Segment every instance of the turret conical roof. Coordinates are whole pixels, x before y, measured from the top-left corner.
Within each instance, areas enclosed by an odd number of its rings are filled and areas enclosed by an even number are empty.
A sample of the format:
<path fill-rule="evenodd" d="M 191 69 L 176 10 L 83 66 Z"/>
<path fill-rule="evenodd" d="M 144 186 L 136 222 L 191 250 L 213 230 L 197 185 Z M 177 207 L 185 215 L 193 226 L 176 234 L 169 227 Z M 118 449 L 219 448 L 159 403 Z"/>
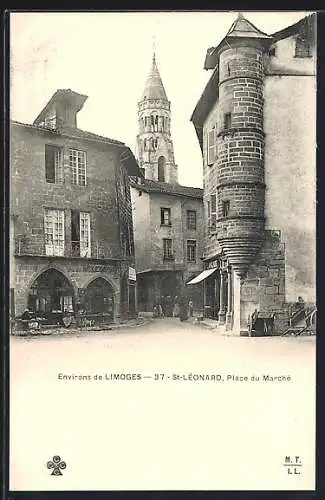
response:
<path fill-rule="evenodd" d="M 153 55 L 152 64 L 150 72 L 147 78 L 144 91 L 142 97 L 143 100 L 149 99 L 153 99 L 168 100 L 160 75 L 156 62 L 155 55 Z"/>
<path fill-rule="evenodd" d="M 257 28 L 249 21 L 244 17 L 242 13 L 238 13 L 238 15 L 236 19 L 231 26 L 226 36 L 226 37 L 235 37 L 256 38 L 264 38 L 269 39 L 271 37 Z"/>
<path fill-rule="evenodd" d="M 232 24 L 229 30 L 226 35 L 221 41 L 217 47 L 210 47 L 207 51 L 204 65 L 204 69 L 215 69 L 218 62 L 218 58 L 219 50 L 226 45 L 229 46 L 230 42 L 235 40 L 242 39 L 246 40 L 251 39 L 258 39 L 265 45 L 272 43 L 272 36 L 268 35 L 260 30 L 244 17 L 242 13 L 238 13 L 236 20 Z"/>

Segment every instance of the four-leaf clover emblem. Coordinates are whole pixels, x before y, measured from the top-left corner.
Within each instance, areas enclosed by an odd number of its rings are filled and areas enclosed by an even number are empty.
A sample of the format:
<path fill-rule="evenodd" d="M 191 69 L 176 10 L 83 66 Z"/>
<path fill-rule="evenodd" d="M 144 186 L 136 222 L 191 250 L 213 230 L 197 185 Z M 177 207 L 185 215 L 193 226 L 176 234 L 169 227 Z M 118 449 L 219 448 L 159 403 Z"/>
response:
<path fill-rule="evenodd" d="M 51 460 L 47 462 L 47 468 L 49 469 L 53 469 L 51 475 L 57 476 L 62 474 L 61 470 L 64 470 L 66 467 L 66 463 L 63 461 L 61 461 L 61 457 L 57 455 L 55 455 Z"/>

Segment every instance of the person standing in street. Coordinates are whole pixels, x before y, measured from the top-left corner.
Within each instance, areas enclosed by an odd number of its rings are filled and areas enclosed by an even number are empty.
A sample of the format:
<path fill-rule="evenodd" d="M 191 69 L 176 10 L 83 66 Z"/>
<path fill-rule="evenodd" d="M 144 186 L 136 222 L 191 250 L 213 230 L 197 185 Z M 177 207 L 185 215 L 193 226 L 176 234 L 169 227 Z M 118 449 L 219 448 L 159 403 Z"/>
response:
<path fill-rule="evenodd" d="M 178 296 L 175 296 L 174 302 L 173 313 L 173 317 L 179 317 L 180 311 L 179 300 Z"/>
<path fill-rule="evenodd" d="M 186 297 L 182 296 L 180 300 L 180 312 L 179 317 L 180 321 L 186 321 L 188 318 L 188 303 L 186 299 Z"/>
<path fill-rule="evenodd" d="M 190 297 L 188 304 L 188 316 L 191 317 L 193 316 L 193 302 L 191 298 Z"/>

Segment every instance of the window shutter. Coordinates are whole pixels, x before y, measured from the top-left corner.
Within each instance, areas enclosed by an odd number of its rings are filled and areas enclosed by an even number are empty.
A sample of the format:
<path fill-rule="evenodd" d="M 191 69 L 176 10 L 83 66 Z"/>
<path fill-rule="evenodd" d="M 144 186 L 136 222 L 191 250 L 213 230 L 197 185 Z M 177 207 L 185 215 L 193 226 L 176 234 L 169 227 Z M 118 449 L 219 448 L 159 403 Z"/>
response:
<path fill-rule="evenodd" d="M 295 57 L 299 58 L 303 58 L 310 57 L 311 55 L 311 50 L 310 43 L 307 36 L 302 35 L 298 35 L 295 42 Z"/>
<path fill-rule="evenodd" d="M 80 242 L 80 256 L 83 257 L 90 257 L 91 253 L 90 234 L 90 214 L 86 212 L 80 212 L 80 217 L 79 221 L 80 227 L 79 226 Z"/>
<path fill-rule="evenodd" d="M 216 132 L 215 134 L 216 130 L 214 126 L 208 133 L 208 165 L 212 165 L 215 161 L 216 155 Z"/>

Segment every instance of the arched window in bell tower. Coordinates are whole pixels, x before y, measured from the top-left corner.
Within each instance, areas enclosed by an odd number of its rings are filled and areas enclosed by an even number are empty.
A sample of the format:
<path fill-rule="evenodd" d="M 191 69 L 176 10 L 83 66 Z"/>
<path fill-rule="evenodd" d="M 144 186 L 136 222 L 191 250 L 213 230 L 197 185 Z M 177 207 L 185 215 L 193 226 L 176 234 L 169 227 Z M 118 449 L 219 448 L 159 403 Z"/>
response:
<path fill-rule="evenodd" d="M 165 182 L 165 168 L 166 160 L 164 156 L 160 156 L 158 160 L 158 181 L 163 182 Z"/>
<path fill-rule="evenodd" d="M 154 131 L 157 132 L 159 131 L 158 124 L 159 124 L 158 119 L 159 118 L 158 115 L 155 115 L 155 119 L 154 122 L 155 126 L 154 127 Z"/>

